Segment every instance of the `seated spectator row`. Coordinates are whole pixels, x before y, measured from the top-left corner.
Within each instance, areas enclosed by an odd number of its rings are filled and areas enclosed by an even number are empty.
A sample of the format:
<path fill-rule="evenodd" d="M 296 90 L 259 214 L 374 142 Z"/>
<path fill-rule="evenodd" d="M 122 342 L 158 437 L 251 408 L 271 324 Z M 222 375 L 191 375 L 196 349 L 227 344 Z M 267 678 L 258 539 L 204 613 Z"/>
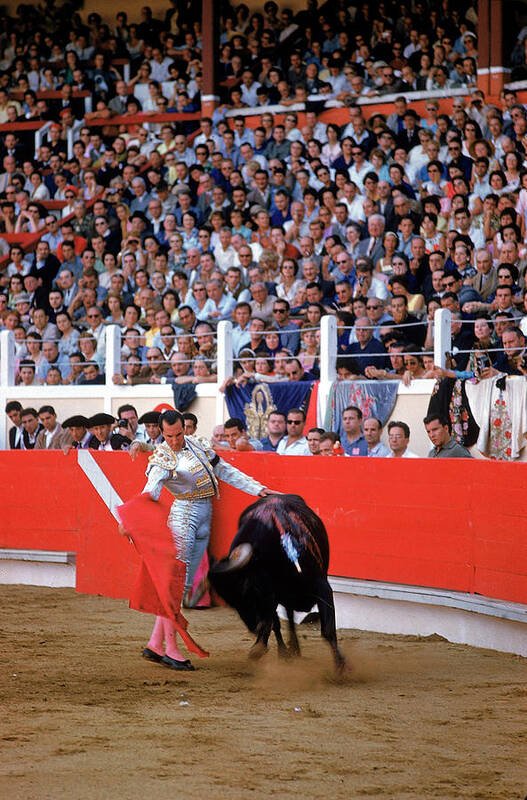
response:
<path fill-rule="evenodd" d="M 292 408 L 286 413 L 274 410 L 268 415 L 266 436 L 258 440 L 249 436 L 241 419 L 231 418 L 214 429 L 211 444 L 217 452 L 228 450 L 271 452 L 279 455 L 391 457 L 418 458 L 409 447 L 410 429 L 405 422 L 393 420 L 388 425 L 388 446 L 381 442 L 382 423 L 373 417 L 363 420 L 361 409 L 350 405 L 342 413 L 342 436 L 315 426 L 304 433 L 306 417 L 302 408 Z M 10 449 L 62 450 L 66 454 L 72 449 L 87 449 L 111 451 L 129 450 L 135 442 L 141 450 L 153 450 L 163 439 L 159 424 L 161 412 L 154 410 L 139 417 L 134 406 L 125 403 L 118 410 L 118 419 L 107 413 L 98 413 L 89 418 L 79 413 L 59 423 L 54 408 L 48 404 L 37 410 L 30 407 L 23 408 L 19 401 L 10 401 L 6 406 L 5 412 L 12 424 L 10 431 Z M 425 418 L 424 423 L 433 446 L 428 457 L 471 457 L 468 451 L 451 438 L 449 421 L 433 413 Z M 185 435 L 194 435 L 198 427 L 198 418 L 188 411 L 183 415 Z"/>

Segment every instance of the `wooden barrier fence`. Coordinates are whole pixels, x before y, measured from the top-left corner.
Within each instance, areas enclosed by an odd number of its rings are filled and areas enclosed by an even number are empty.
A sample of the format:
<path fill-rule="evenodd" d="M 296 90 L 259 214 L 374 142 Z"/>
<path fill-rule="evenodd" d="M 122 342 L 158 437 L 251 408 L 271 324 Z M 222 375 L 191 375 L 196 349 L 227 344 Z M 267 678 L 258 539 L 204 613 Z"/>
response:
<path fill-rule="evenodd" d="M 302 495 L 324 520 L 331 542 L 330 573 L 335 576 L 439 588 L 482 595 L 506 601 L 527 604 L 527 509 L 524 502 L 525 469 L 522 464 L 460 460 L 415 460 L 279 457 L 273 454 L 227 453 L 226 459 L 273 488 Z M 76 452 L 4 452 L 0 464 L 1 505 L 0 548 L 70 551 L 76 553 L 77 591 L 115 597 L 128 597 L 139 562 L 131 544 L 117 533 L 116 522 L 102 497 L 109 497 L 110 484 L 123 501 L 143 488 L 146 457 L 139 457 L 132 463 L 127 453 L 89 453 L 94 477 L 89 479 L 79 466 Z M 225 555 L 235 531 L 239 514 L 254 498 L 221 483 L 221 497 L 215 504 L 210 552 L 217 557 Z"/>

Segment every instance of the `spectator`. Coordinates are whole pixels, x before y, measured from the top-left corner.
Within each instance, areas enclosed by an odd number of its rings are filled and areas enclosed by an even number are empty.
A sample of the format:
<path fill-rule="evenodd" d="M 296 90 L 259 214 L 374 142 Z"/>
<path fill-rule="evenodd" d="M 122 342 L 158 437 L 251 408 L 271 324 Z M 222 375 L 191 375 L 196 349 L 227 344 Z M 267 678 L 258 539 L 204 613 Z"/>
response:
<path fill-rule="evenodd" d="M 121 450 L 127 450 L 130 444 L 130 440 L 118 433 L 112 433 L 112 428 L 115 422 L 115 418 L 109 414 L 103 413 L 99 413 L 88 419 L 88 427 L 92 433 L 89 443 L 89 449 L 110 451 Z"/>
<path fill-rule="evenodd" d="M 227 449 L 245 451 L 263 450 L 262 442 L 256 439 L 250 438 L 242 421 L 238 418 L 230 418 L 224 424 L 224 438 L 228 445 Z"/>
<path fill-rule="evenodd" d="M 22 424 L 21 414 L 22 410 L 22 406 L 20 402 L 16 401 L 9 401 L 5 407 L 5 412 L 12 425 L 9 431 L 9 445 L 10 449 L 22 449 L 24 428 Z"/>
<path fill-rule="evenodd" d="M 297 354 L 300 348 L 300 334 L 297 327 L 290 319 L 290 305 L 286 299 L 277 299 L 274 303 L 272 308 L 273 314 L 273 318 L 278 328 L 282 345 L 295 355 Z"/>
<path fill-rule="evenodd" d="M 39 421 L 37 412 L 32 406 L 21 410 L 20 415 L 23 428 L 22 439 L 22 445 L 21 449 L 26 450 L 34 449 L 36 445 L 37 437 L 43 429 L 43 425 Z"/>
<path fill-rule="evenodd" d="M 70 371 L 69 361 L 66 355 L 60 354 L 57 343 L 54 341 L 45 340 L 42 345 L 42 351 L 43 357 L 41 363 L 37 369 L 37 380 L 43 383 L 46 378 L 48 370 L 51 365 L 56 366 L 60 369 L 62 378 L 66 378 Z"/>
<path fill-rule="evenodd" d="M 337 451 L 339 448 L 339 442 L 337 434 L 333 432 L 326 432 L 321 435 L 320 439 L 319 454 L 322 456 L 331 456 L 340 455 Z"/>
<path fill-rule="evenodd" d="M 320 443 L 321 437 L 324 433 L 324 430 L 322 428 L 314 427 L 309 430 L 307 434 L 307 441 L 308 445 L 311 455 L 320 455 Z"/>
<path fill-rule="evenodd" d="M 88 429 L 88 419 L 82 415 L 75 415 L 65 420 L 62 425 L 63 428 L 69 430 L 71 441 L 70 443 L 65 445 L 63 449 L 66 455 L 70 449 L 88 449 L 90 440 L 92 435 Z"/>
<path fill-rule="evenodd" d="M 404 458 L 416 458 L 420 457 L 409 449 L 410 429 L 406 423 L 392 420 L 388 425 L 388 439 L 391 452 L 388 457 L 395 458 L 401 457 Z"/>
<path fill-rule="evenodd" d="M 36 438 L 35 449 L 40 450 L 53 450 L 62 449 L 71 443 L 72 440 L 69 431 L 64 429 L 57 421 L 56 413 L 53 407 L 49 405 L 45 405 L 40 408 L 38 412 L 39 420 L 42 426 L 42 428 Z"/>
<path fill-rule="evenodd" d="M 310 455 L 310 450 L 305 435 L 304 437 L 305 414 L 301 409 L 291 409 L 286 416 L 286 433 L 278 444 L 276 451 L 278 455 Z"/>
<path fill-rule="evenodd" d="M 363 421 L 363 427 L 364 437 L 368 446 L 368 451 L 367 455 L 370 457 L 379 457 L 384 458 L 390 456 L 390 450 L 385 444 L 380 441 L 382 433 L 382 425 L 379 419 L 373 417 L 369 417 Z"/>
<path fill-rule="evenodd" d="M 368 455 L 368 445 L 362 433 L 362 421 L 363 415 L 361 410 L 355 406 L 348 406 L 342 413 L 342 427 L 343 435 L 341 438 L 341 444 L 347 456 L 364 456 Z"/>
<path fill-rule="evenodd" d="M 276 452 L 279 443 L 286 433 L 286 416 L 283 412 L 277 411 L 272 411 L 269 415 L 267 422 L 267 434 L 261 441 L 263 451 L 270 452 Z"/>
<path fill-rule="evenodd" d="M 466 448 L 454 441 L 451 435 L 449 422 L 438 414 L 430 413 L 423 420 L 427 433 L 433 446 L 432 450 L 428 454 L 428 458 L 470 458 L 472 457 Z"/>
<path fill-rule="evenodd" d="M 385 350 L 381 342 L 373 336 L 373 330 L 371 320 L 366 316 L 357 319 L 355 323 L 354 330 L 357 338 L 357 342 L 350 345 L 346 350 L 346 354 L 353 356 L 353 362 L 357 364 L 352 369 L 358 374 L 365 375 L 365 370 L 369 367 L 373 367 L 377 369 L 384 369 L 386 361 L 385 355 Z"/>

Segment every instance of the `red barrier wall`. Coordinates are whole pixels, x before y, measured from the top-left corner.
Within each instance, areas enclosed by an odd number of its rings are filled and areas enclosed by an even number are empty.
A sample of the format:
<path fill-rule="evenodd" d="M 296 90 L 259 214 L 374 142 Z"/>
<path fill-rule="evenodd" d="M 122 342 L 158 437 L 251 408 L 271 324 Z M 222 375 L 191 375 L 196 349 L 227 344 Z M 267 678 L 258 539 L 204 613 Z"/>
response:
<path fill-rule="evenodd" d="M 280 457 L 271 454 L 229 453 L 225 458 L 279 491 L 300 493 L 325 521 L 331 544 L 330 572 L 334 575 L 472 592 L 509 601 L 527 603 L 527 511 L 524 501 L 525 465 L 463 460 L 404 460 Z M 3 511 L 0 521 L 0 547 L 75 551 L 77 555 L 77 591 L 127 598 L 139 561 L 131 544 L 117 533 L 115 520 L 78 464 L 75 452 L 66 457 L 58 452 L 3 452 L 0 461 L 0 489 Z M 211 552 L 217 557 L 225 555 L 236 529 L 238 515 L 253 500 L 241 492 L 221 483 L 221 500 L 215 502 Z M 95 459 L 124 501 L 144 486 L 145 456 L 132 463 L 125 453 L 93 453 Z"/>

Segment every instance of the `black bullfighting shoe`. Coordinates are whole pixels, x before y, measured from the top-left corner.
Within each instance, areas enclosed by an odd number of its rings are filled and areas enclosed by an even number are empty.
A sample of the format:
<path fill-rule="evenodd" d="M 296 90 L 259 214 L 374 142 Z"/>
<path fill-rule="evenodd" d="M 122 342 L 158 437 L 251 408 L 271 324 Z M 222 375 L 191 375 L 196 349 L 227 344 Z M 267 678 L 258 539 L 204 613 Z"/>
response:
<path fill-rule="evenodd" d="M 142 657 L 150 661 L 157 663 L 161 663 L 163 659 L 163 656 L 157 653 L 149 648 L 145 648 L 142 652 Z"/>
<path fill-rule="evenodd" d="M 166 655 L 161 658 L 161 663 L 170 668 L 175 670 L 184 671 L 194 671 L 195 668 L 188 659 L 183 661 L 176 660 L 167 655 Z"/>

